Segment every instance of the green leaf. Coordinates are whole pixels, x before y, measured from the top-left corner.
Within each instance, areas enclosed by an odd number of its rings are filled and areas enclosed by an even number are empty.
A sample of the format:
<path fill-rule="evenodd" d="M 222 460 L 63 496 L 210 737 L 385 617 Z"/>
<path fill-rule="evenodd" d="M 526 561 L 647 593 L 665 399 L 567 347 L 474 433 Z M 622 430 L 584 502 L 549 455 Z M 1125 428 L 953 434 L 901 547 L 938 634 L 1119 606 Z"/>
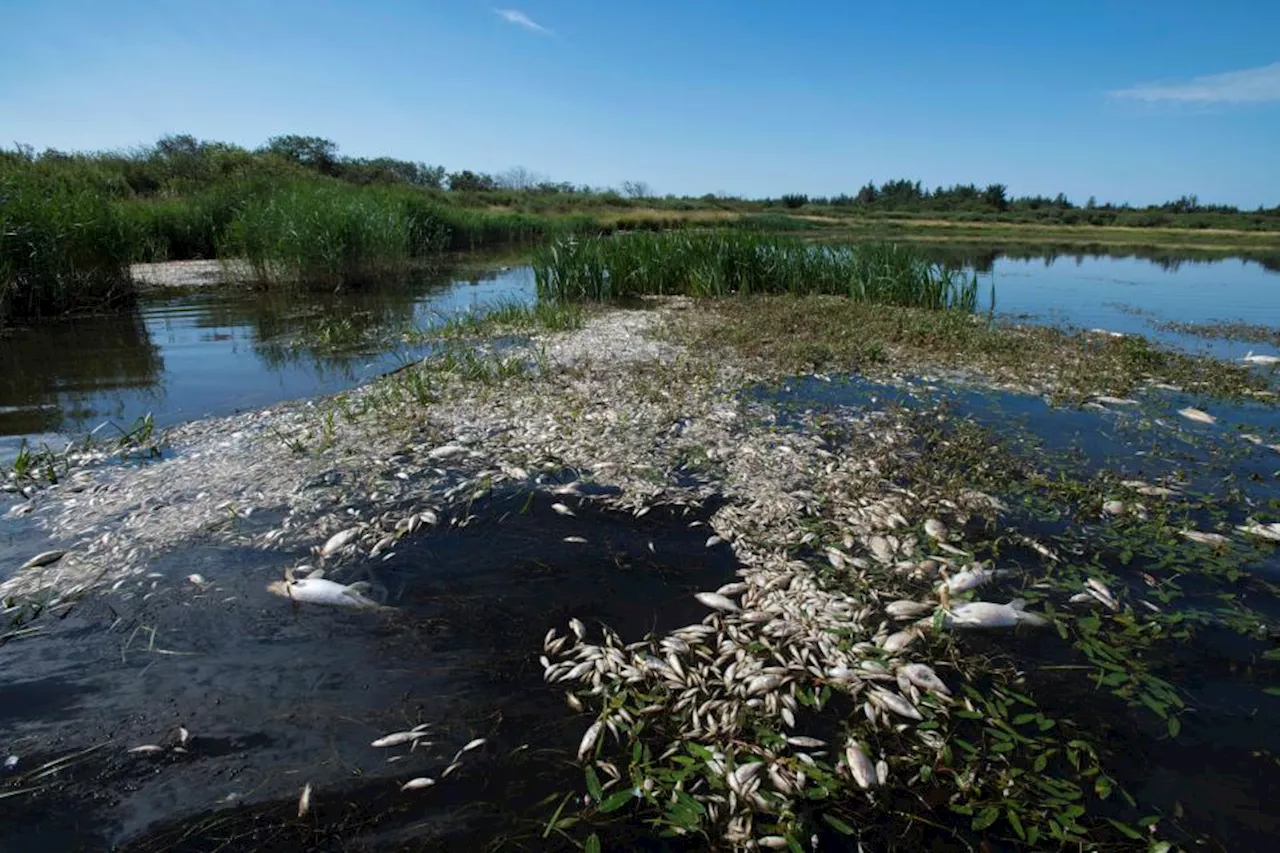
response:
<path fill-rule="evenodd" d="M 1180 718 L 1174 716 L 1170 716 L 1167 721 L 1167 725 L 1170 737 L 1175 738 L 1179 735 L 1181 728 Z"/>
<path fill-rule="evenodd" d="M 822 817 L 825 822 L 841 834 L 852 836 L 856 831 L 846 823 L 835 817 L 827 813 L 823 813 Z"/>
<path fill-rule="evenodd" d="M 972 821 L 972 829 L 976 831 L 985 829 L 993 824 L 1000 814 L 998 808 L 992 806 L 988 806 L 981 811 Z"/>
<path fill-rule="evenodd" d="M 1006 812 L 1007 819 L 1014 831 L 1020 839 L 1026 840 L 1026 834 L 1020 819 L 1017 814 L 1012 808 L 1008 808 Z"/>
<path fill-rule="evenodd" d="M 598 836 L 596 833 L 592 833 L 587 839 L 584 846 L 584 853 L 601 853 L 601 844 Z"/>
<path fill-rule="evenodd" d="M 1280 696 L 1280 687 L 1271 686 L 1264 689 L 1264 693 L 1274 696 Z"/>
<path fill-rule="evenodd" d="M 1106 800 L 1112 792 L 1112 781 L 1106 776 L 1100 774 L 1095 782 L 1095 791 L 1100 798 Z"/>
<path fill-rule="evenodd" d="M 626 790 L 617 791 L 612 794 L 600 804 L 597 810 L 599 813 L 606 814 L 616 811 L 633 799 L 634 795 L 631 789 L 624 789 Z"/>
<path fill-rule="evenodd" d="M 592 767 L 586 767 L 585 772 L 586 782 L 588 790 L 594 802 L 599 802 L 604 799 L 604 795 L 602 787 L 597 775 Z"/>
<path fill-rule="evenodd" d="M 1106 818 L 1107 821 L 1128 838 L 1138 840 L 1142 839 L 1142 834 L 1125 823 L 1111 818 Z"/>

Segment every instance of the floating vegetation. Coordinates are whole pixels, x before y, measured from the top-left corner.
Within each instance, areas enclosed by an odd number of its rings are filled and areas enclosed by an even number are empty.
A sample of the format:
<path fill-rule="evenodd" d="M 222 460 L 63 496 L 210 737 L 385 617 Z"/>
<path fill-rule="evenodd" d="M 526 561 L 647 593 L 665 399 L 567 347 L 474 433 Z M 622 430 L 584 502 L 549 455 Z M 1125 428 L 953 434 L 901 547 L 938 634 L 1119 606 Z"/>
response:
<path fill-rule="evenodd" d="M 887 244 L 867 244 L 851 246 L 816 246 L 797 239 L 724 231 L 709 233 L 630 234 L 612 237 L 562 240 L 535 253 L 533 264 L 539 296 L 572 300 L 617 300 L 649 295 L 675 295 L 707 297 L 777 293 L 839 295 L 850 300 L 935 309 L 946 308 L 973 311 L 977 304 L 977 278 L 930 263 L 909 248 Z"/>
<path fill-rule="evenodd" d="M 1267 378 L 1248 366 L 1164 349 L 1135 334 L 1121 337 L 1035 325 L 1012 325 L 954 311 L 933 311 L 869 304 L 833 297 L 787 295 L 704 302 L 698 311 L 681 311 L 671 335 L 703 347 L 730 347 L 741 356 L 783 372 L 876 370 L 887 368 L 945 371 L 952 375 L 978 374 L 1014 390 L 1047 394 L 1076 403 L 1093 397 L 1120 406 L 1133 391 L 1159 382 L 1208 396 L 1274 402 Z"/>

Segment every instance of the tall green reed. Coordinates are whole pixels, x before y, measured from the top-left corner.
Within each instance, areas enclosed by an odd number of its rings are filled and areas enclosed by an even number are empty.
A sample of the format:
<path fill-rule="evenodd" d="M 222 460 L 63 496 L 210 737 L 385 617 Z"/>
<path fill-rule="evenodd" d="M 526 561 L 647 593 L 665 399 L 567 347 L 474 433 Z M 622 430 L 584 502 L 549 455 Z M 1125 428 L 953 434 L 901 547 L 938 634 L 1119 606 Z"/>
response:
<path fill-rule="evenodd" d="M 129 303 L 136 295 L 128 270 L 138 242 L 136 227 L 121 212 L 116 199 L 122 189 L 91 168 L 49 169 L 15 156 L 0 158 L 0 326 L 14 321 L 79 310 L 104 308 Z"/>
<path fill-rule="evenodd" d="M 775 293 L 843 295 L 857 301 L 929 308 L 953 308 L 971 312 L 977 308 L 977 278 L 930 262 L 909 248 L 889 244 L 815 245 L 793 238 L 726 231 L 704 233 L 637 233 L 605 238 L 563 239 L 536 252 L 533 265 L 540 298 L 610 300 L 657 294 L 718 297 L 734 294 Z"/>

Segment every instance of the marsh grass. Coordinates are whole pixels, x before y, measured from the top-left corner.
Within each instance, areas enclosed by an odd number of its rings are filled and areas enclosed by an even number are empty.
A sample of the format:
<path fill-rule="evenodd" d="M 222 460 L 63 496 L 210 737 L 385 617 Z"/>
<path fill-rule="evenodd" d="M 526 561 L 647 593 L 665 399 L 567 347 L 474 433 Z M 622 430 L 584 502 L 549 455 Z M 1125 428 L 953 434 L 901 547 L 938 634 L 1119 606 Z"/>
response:
<path fill-rule="evenodd" d="M 136 294 L 128 271 L 137 243 L 137 233 L 112 196 L 114 189 L 92 174 L 77 171 L 49 172 L 0 162 L 0 326 L 19 320 L 77 311 L 109 308 L 132 302 Z"/>
<path fill-rule="evenodd" d="M 757 359 L 781 371 L 900 369 L 976 370 L 1023 388 L 1047 391 L 1059 399 L 1078 401 L 1093 393 L 1127 394 L 1149 381 L 1163 381 L 1222 398 L 1243 398 L 1268 389 L 1266 378 L 1242 365 L 1161 349 L 1140 336 L 1113 337 L 1050 327 L 1005 325 L 974 314 L 862 303 L 828 296 L 757 296 L 750 299 L 706 301 L 698 311 L 678 312 L 669 334 L 696 347 L 728 347 L 744 358 Z"/>
<path fill-rule="evenodd" d="M 476 309 L 447 316 L 441 324 L 420 333 L 416 336 L 423 339 L 454 338 L 488 338 L 508 334 L 521 333 L 571 331 L 582 328 L 586 321 L 587 310 L 579 303 L 542 299 L 529 303 L 516 299 L 500 299 Z"/>
<path fill-rule="evenodd" d="M 973 311 L 977 304 L 977 278 L 927 262 L 913 251 L 888 244 L 848 246 L 814 246 L 798 239 L 725 231 L 706 233 L 629 234 L 615 237 L 560 241 L 535 253 L 533 264 L 539 296 L 561 299 L 608 301 L 656 294 L 713 297 L 772 293 L 840 295 L 854 301 Z"/>

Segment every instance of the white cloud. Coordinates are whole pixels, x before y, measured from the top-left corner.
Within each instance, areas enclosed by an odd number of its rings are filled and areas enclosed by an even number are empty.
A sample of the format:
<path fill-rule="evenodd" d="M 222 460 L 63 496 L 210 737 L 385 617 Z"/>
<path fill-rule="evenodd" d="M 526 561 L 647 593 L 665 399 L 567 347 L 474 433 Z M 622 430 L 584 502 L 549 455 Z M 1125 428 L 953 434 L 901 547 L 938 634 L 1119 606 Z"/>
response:
<path fill-rule="evenodd" d="M 1263 67 L 1197 77 L 1181 82 L 1159 83 L 1145 83 L 1111 92 L 1113 96 L 1150 102 L 1167 101 L 1190 103 L 1238 103 L 1280 101 L 1280 61 Z"/>
<path fill-rule="evenodd" d="M 524 12 L 513 9 L 495 9 L 495 12 L 506 21 L 524 28 L 536 33 L 547 35 L 551 35 L 551 30 L 537 23 L 530 18 Z"/>

